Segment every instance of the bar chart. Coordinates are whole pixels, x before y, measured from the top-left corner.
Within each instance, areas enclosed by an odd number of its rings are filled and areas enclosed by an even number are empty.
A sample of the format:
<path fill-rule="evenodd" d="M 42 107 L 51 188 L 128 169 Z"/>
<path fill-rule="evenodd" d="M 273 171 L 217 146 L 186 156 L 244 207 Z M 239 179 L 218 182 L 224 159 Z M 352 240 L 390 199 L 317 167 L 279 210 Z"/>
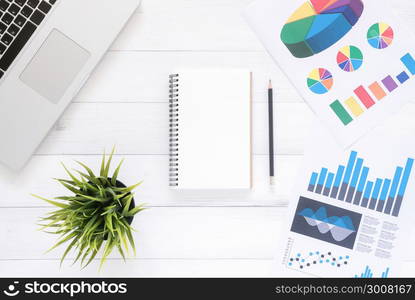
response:
<path fill-rule="evenodd" d="M 353 95 L 342 102 L 337 99 L 329 105 L 330 107 L 340 121 L 346 126 L 352 122 L 356 118 L 360 116 L 365 112 L 373 107 L 376 103 L 384 98 L 389 94 L 392 93 L 402 85 L 410 79 L 408 72 L 412 75 L 415 75 L 415 59 L 410 53 L 406 53 L 400 60 L 406 69 L 397 75 L 395 76 L 388 75 L 382 79 L 371 84 L 366 88 L 365 86 L 361 85 L 357 87 L 353 90 Z"/>
<path fill-rule="evenodd" d="M 414 159 L 410 158 L 407 159 L 405 166 L 397 166 L 392 178 L 375 178 L 371 181 L 369 176 L 370 168 L 364 165 L 364 160 L 358 157 L 357 151 L 352 151 L 346 164 L 338 166 L 336 172 L 332 172 L 327 168 L 323 167 L 319 172 L 312 172 L 308 187 L 308 191 L 314 193 L 323 195 L 338 200 L 392 216 L 398 217 L 412 171 Z"/>
<path fill-rule="evenodd" d="M 372 269 L 368 266 L 367 265 L 365 269 L 362 273 L 355 275 L 355 278 L 373 278 L 374 276 Z M 382 275 L 376 277 L 383 278 L 388 278 L 390 269 L 388 266 L 381 274 Z"/>

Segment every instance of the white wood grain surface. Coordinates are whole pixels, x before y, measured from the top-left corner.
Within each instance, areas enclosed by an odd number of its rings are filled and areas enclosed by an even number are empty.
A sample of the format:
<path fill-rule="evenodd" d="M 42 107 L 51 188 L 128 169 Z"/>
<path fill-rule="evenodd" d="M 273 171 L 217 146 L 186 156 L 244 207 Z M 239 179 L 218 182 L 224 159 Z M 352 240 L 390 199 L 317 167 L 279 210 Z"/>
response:
<path fill-rule="evenodd" d="M 241 17 L 239 11 L 252 0 L 143 0 L 142 7 L 138 10 L 88 82 L 40 147 L 26 169 L 21 174 L 13 174 L 0 166 L 0 188 L 2 195 L 0 202 L 0 277 L 22 277 L 26 276 L 57 277 L 75 276 L 152 277 L 214 276 L 259 277 L 270 276 L 277 245 L 281 238 L 282 226 L 291 187 L 302 158 L 304 144 L 312 119 L 312 114 L 278 68 L 274 64 Z M 229 192 L 205 194 L 171 192 L 167 187 L 167 76 L 178 68 L 206 66 L 250 68 L 254 74 L 253 113 L 254 189 L 250 192 Z M 103 148 L 109 149 L 115 144 L 119 152 L 115 159 L 127 158 L 121 177 L 128 184 L 144 179 L 144 183 L 137 193 L 136 200 L 147 203 L 148 209 L 135 219 L 138 254 L 126 264 L 114 254 L 102 272 L 98 273 L 96 264 L 83 271 L 67 263 L 59 269 L 59 259 L 62 249 L 45 254 L 45 250 L 55 241 L 54 237 L 38 231 L 37 220 L 51 208 L 29 194 L 34 193 L 50 197 L 58 195 L 64 191 L 50 178 L 65 176 L 59 164 L 62 160 L 70 167 L 75 166 L 73 160 L 81 160 L 97 168 Z M 267 173 L 268 163 L 267 157 L 266 88 L 268 77 L 277 83 L 276 107 L 277 121 L 276 160 L 278 183 L 274 190 L 269 190 Z M 415 26 L 415 2 L 411 0 L 395 0 L 394 9 L 411 27 Z M 415 276 L 415 254 L 408 251 L 403 276 Z M 415 104 L 406 108 L 415 112 Z"/>

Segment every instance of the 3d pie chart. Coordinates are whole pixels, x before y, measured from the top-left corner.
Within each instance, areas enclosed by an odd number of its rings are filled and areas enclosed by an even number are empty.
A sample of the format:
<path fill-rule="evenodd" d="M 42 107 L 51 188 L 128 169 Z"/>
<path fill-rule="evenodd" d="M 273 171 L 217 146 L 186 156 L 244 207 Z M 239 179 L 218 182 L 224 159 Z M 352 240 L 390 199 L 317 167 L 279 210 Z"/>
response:
<path fill-rule="evenodd" d="M 350 31 L 360 18 L 364 9 L 364 3 L 360 0 L 310 0 L 301 5 L 289 18 L 283 28 L 280 35 L 281 40 L 292 54 L 294 57 L 301 58 L 309 57 L 319 53 L 327 49 L 338 41 Z"/>

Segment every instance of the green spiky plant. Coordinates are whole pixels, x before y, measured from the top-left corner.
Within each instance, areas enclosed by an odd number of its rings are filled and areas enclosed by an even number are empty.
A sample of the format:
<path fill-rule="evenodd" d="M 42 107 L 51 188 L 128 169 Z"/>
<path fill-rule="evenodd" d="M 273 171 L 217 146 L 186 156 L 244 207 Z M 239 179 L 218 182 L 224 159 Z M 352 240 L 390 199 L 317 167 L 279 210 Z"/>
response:
<path fill-rule="evenodd" d="M 41 218 L 40 230 L 60 236 L 58 241 L 48 252 L 65 243 L 69 243 L 61 259 L 61 265 L 72 249 L 77 253 L 74 264 L 79 261 L 82 268 L 88 266 L 103 248 L 100 269 L 112 251 L 117 248 L 124 260 L 129 252 L 129 244 L 135 255 L 136 251 L 132 233 L 133 229 L 130 225 L 134 216 L 144 209 L 143 205 L 134 205 L 133 190 L 141 184 L 141 182 L 127 188 L 117 180 L 120 169 L 124 160 L 119 163 L 111 177 L 109 177 L 109 172 L 114 153 L 114 149 L 107 159 L 104 151 L 99 176 L 96 176 L 90 168 L 81 162 L 76 162 L 84 169 L 83 171 L 75 170 L 77 177 L 62 163 L 63 167 L 70 179 L 54 179 L 70 191 L 72 195 L 55 197 L 53 201 L 36 195 L 34 196 L 60 209 L 49 213 L 46 217 Z"/>

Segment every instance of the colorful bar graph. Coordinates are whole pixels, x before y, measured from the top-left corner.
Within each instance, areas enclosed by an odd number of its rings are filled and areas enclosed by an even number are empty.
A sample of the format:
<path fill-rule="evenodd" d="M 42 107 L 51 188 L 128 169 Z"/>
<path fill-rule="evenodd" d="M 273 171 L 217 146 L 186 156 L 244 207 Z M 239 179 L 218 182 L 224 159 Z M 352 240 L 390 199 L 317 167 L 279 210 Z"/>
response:
<path fill-rule="evenodd" d="M 353 151 L 352 151 L 350 155 L 346 170 L 345 175 L 343 180 L 338 198 L 338 200 L 344 200 L 346 193 L 350 180 L 357 155 L 357 152 Z"/>
<path fill-rule="evenodd" d="M 407 159 L 405 167 L 398 166 L 395 170 L 393 178 L 377 178 L 374 180 L 369 180 L 370 167 L 364 166 L 364 160 L 358 156 L 357 151 L 351 151 L 346 165 L 339 165 L 336 172 L 331 172 L 329 168 L 324 167 L 318 172 L 312 172 L 310 178 L 308 186 L 308 191 L 342 201 L 378 212 L 398 217 L 411 175 L 414 163 L 414 159 L 410 158 Z"/>
<path fill-rule="evenodd" d="M 359 99 L 366 108 L 368 109 L 374 105 L 375 103 L 371 96 L 369 94 L 363 86 L 361 86 L 354 90 L 354 92 Z"/>
<path fill-rule="evenodd" d="M 368 181 L 366 186 L 362 202 L 361 203 L 361 207 L 367 208 L 372 191 L 373 187 L 373 182 L 369 181 Z"/>
<path fill-rule="evenodd" d="M 397 76 L 397 80 L 402 84 L 406 82 L 410 78 L 408 74 L 404 71 L 398 75 Z"/>
<path fill-rule="evenodd" d="M 378 82 L 374 82 L 369 86 L 369 90 L 373 93 L 377 100 L 380 100 L 387 96 L 386 92 L 383 89 L 379 84 Z"/>
<path fill-rule="evenodd" d="M 357 101 L 356 101 L 354 97 L 351 97 L 344 102 L 344 103 L 349 110 L 350 110 L 355 117 L 359 117 L 364 111 Z"/>
<path fill-rule="evenodd" d="M 337 100 L 330 105 L 331 108 L 344 125 L 347 125 L 353 121 L 352 117 L 350 115 L 340 102 Z"/>
<path fill-rule="evenodd" d="M 391 180 L 387 179 L 385 179 L 384 182 L 379 199 L 378 201 L 376 210 L 379 212 L 383 212 L 388 191 L 389 191 Z"/>
<path fill-rule="evenodd" d="M 377 202 L 380 192 L 383 182 L 383 180 L 381 179 L 376 179 L 375 185 L 373 191 L 370 201 L 369 205 L 369 209 L 374 210 L 376 209 L 376 206 Z"/>
<path fill-rule="evenodd" d="M 412 75 L 415 75 L 415 60 L 412 56 L 412 55 L 408 53 L 409 54 L 407 54 L 401 58 L 402 63 L 405 65 Z"/>
<path fill-rule="evenodd" d="M 388 76 L 383 79 L 382 82 L 383 84 L 387 89 L 390 92 L 394 91 L 398 86 L 398 85 L 389 74 Z"/>
<path fill-rule="evenodd" d="M 381 82 L 383 86 L 378 82 L 374 82 L 368 86 L 368 90 L 362 85 L 361 85 L 354 90 L 354 93 L 363 105 L 363 108 L 357 100 L 352 96 L 343 101 L 343 105 L 339 100 L 337 100 L 330 104 L 330 107 L 339 119 L 345 126 L 349 124 L 353 121 L 353 117 L 358 117 L 365 113 L 365 108 L 368 109 L 375 105 L 374 97 L 379 101 L 387 96 L 387 92 L 393 92 L 399 87 L 399 83 L 403 84 L 409 80 L 411 76 L 405 71 L 403 71 L 395 77 L 389 75 L 382 79 Z M 409 52 L 401 58 L 401 61 L 411 74 L 415 76 L 415 60 Z M 371 94 L 367 91 L 371 92 Z"/>

